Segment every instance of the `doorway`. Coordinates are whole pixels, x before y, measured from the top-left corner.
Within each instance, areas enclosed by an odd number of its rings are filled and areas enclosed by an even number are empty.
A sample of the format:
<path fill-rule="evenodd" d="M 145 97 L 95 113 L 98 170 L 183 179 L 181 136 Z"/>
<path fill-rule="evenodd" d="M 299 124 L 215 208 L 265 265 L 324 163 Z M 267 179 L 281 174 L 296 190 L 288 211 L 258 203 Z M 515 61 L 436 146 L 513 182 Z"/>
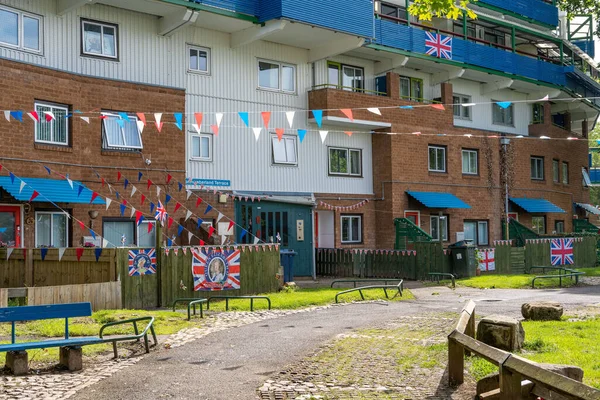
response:
<path fill-rule="evenodd" d="M 11 247 L 22 247 L 22 233 L 21 210 L 21 206 L 6 206 L 0 205 L 0 247 L 4 246 Z"/>

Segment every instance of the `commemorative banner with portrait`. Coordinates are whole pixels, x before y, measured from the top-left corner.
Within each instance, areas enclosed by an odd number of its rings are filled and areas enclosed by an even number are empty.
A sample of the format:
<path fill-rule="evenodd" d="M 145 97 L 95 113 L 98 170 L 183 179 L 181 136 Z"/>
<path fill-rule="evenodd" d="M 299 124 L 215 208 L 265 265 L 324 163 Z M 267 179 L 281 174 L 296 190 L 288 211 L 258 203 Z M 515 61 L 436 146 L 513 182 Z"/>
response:
<path fill-rule="evenodd" d="M 194 280 L 194 291 L 210 291 L 231 290 L 240 289 L 240 249 L 229 250 L 225 249 L 214 249 L 194 248 L 192 251 L 192 272 Z"/>
<path fill-rule="evenodd" d="M 129 250 L 128 255 L 128 267 L 129 276 L 139 276 L 155 274 L 156 272 L 156 252 L 154 248 L 150 249 L 143 249 Z"/>

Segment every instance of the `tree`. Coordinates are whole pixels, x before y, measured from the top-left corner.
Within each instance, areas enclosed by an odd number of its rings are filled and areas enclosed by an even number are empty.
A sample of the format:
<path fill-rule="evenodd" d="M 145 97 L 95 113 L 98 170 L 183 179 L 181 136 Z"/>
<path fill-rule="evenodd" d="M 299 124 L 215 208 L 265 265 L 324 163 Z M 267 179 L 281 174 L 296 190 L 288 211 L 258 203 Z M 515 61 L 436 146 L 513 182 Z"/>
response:
<path fill-rule="evenodd" d="M 410 14 L 416 16 L 422 20 L 431 21 L 432 17 L 436 17 L 452 19 L 457 19 L 462 16 L 465 10 L 468 17 L 475 19 L 476 15 L 472 10 L 468 8 L 469 4 L 476 2 L 478 0 L 460 0 L 459 5 L 453 0 L 416 0 L 410 5 L 408 10 Z M 573 18 L 576 15 L 586 15 L 591 14 L 597 23 L 596 34 L 600 39 L 600 1 L 596 0 L 557 0 L 557 4 L 562 10 L 566 11 L 569 18 Z"/>

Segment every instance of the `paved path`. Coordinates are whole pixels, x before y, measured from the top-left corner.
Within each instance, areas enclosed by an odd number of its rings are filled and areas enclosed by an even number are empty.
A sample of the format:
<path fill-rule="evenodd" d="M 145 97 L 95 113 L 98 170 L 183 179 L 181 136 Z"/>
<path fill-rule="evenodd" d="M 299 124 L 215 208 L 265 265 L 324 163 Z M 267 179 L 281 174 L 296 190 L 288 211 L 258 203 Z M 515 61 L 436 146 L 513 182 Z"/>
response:
<path fill-rule="evenodd" d="M 211 334 L 180 347 L 153 353 L 135 364 L 77 394 L 74 398 L 79 399 L 102 400 L 163 398 L 192 399 L 256 399 L 256 390 L 270 376 L 314 350 L 323 343 L 344 332 L 381 323 L 402 316 L 419 315 L 430 312 L 459 311 L 468 298 L 477 301 L 477 312 L 484 315 L 499 312 L 515 315 L 520 315 L 520 305 L 527 300 L 560 300 L 567 310 L 585 305 L 600 304 L 600 287 L 583 287 L 548 290 L 483 290 L 462 288 L 455 291 L 442 287 L 412 289 L 418 300 L 406 302 L 355 304 L 346 306 L 332 307 L 308 313 L 298 313 Z"/>

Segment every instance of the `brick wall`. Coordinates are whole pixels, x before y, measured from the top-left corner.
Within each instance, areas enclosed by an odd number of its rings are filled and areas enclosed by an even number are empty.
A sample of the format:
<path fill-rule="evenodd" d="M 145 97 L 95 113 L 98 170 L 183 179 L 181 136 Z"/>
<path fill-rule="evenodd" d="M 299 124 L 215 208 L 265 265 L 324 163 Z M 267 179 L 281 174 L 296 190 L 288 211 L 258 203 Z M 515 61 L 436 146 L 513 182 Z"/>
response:
<path fill-rule="evenodd" d="M 178 193 L 177 182 L 185 182 L 185 133 L 176 129 L 172 112 L 182 112 L 185 108 L 185 91 L 176 89 L 149 86 L 87 77 L 0 59 L 0 110 L 22 110 L 26 113 L 33 110 L 35 100 L 68 105 L 70 111 L 80 110 L 91 119 L 89 124 L 78 118 L 78 114 L 68 120 L 70 145 L 66 147 L 34 144 L 34 123 L 26 114 L 22 124 L 12 119 L 10 123 L 3 119 L 0 123 L 0 139 L 2 143 L 0 154 L 0 163 L 7 169 L 22 177 L 39 177 L 62 179 L 56 174 L 48 175 L 44 165 L 61 174 L 69 174 L 71 179 L 80 181 L 103 197 L 107 196 L 115 200 L 107 212 L 103 205 L 71 204 L 58 204 L 62 208 L 69 210 L 75 218 L 90 224 L 89 210 L 98 211 L 99 215 L 93 223 L 94 231 L 102 236 L 102 218 L 121 216 L 116 195 L 100 185 L 100 180 L 90 165 L 120 192 L 131 205 L 149 215 L 149 201 L 157 202 L 156 188 L 147 189 L 147 178 L 161 186 L 163 202 L 165 193 L 172 193 L 174 200 L 170 204 L 172 210 L 176 200 L 185 201 L 185 192 Z M 102 110 L 132 112 L 145 112 L 149 123 L 142 134 L 143 148 L 142 153 L 111 152 L 102 151 L 102 128 L 98 113 Z M 46 210 L 55 208 L 49 203 L 33 202 L 31 211 L 25 215 L 24 232 L 24 246 L 34 247 L 34 211 L 40 209 Z M 79 245 L 82 234 L 88 236 L 89 232 L 82 232 L 77 223 L 72 221 L 69 227 L 71 234 L 70 245 Z M 126 191 L 123 187 L 123 178 L 117 183 L 117 171 L 121 171 L 137 189 L 137 193 L 131 198 L 131 185 Z M 154 119 L 152 112 L 162 111 L 164 124 L 162 132 L 158 133 L 153 123 Z M 4 192 L 0 203 L 18 203 Z M 165 185 L 168 172 L 174 177 L 169 185 Z M 141 192 L 147 196 L 145 204 L 141 205 Z M 138 171 L 143 173 L 142 182 L 137 183 Z M 147 166 L 144 159 L 151 159 L 151 165 Z M 127 210 L 124 216 L 129 217 L 131 210 Z"/>
<path fill-rule="evenodd" d="M 404 216 L 406 210 L 420 211 L 420 227 L 430 233 L 430 215 L 439 215 L 440 209 L 427 209 L 406 194 L 407 190 L 452 193 L 470 205 L 471 209 L 440 210 L 449 217 L 449 243 L 456 241 L 456 232 L 463 232 L 465 220 L 488 220 L 490 242 L 501 238 L 501 221 L 504 208 L 504 192 L 500 187 L 500 145 L 498 137 L 486 138 L 470 138 L 464 135 L 495 135 L 491 132 L 453 126 L 453 109 L 449 106 L 443 111 L 427 107 L 422 104 L 391 97 L 375 96 L 333 89 L 324 89 L 309 92 L 309 109 L 324 109 L 381 107 L 382 117 L 365 110 L 354 110 L 354 118 L 392 123 L 392 128 L 373 135 L 374 209 L 369 215 L 374 215 L 375 243 L 376 248 L 389 248 L 394 245 L 395 231 L 393 219 Z M 582 187 L 581 167 L 587 165 L 587 140 L 569 141 L 570 133 L 551 124 L 550 112 L 548 110 L 546 123 L 529 127 L 531 137 L 548 136 L 557 140 L 521 139 L 513 138 L 511 146 L 515 148 L 514 183 L 510 196 L 544 198 L 565 210 L 567 214 L 547 214 L 548 234 L 552 231 L 556 220 L 564 220 L 566 232 L 572 229 L 572 202 L 589 202 L 589 191 Z M 445 146 L 447 158 L 445 173 L 428 171 L 428 145 Z M 478 175 L 467 175 L 462 173 L 462 148 L 478 151 Z M 552 158 L 569 163 L 569 184 L 552 182 Z M 545 156 L 545 180 L 539 182 L 530 178 L 530 158 L 533 154 Z M 452 84 L 441 84 L 442 104 L 452 104 Z M 393 73 L 387 75 L 388 93 L 399 93 L 398 82 Z M 521 222 L 531 227 L 531 216 L 518 209 Z M 343 117 L 340 111 L 330 111 L 328 115 Z M 416 106 L 413 110 L 399 109 L 402 105 Z M 387 133 L 404 133 L 400 135 L 384 135 Z M 411 134 L 421 131 L 421 135 Z M 365 226 L 373 226 L 367 221 Z"/>

